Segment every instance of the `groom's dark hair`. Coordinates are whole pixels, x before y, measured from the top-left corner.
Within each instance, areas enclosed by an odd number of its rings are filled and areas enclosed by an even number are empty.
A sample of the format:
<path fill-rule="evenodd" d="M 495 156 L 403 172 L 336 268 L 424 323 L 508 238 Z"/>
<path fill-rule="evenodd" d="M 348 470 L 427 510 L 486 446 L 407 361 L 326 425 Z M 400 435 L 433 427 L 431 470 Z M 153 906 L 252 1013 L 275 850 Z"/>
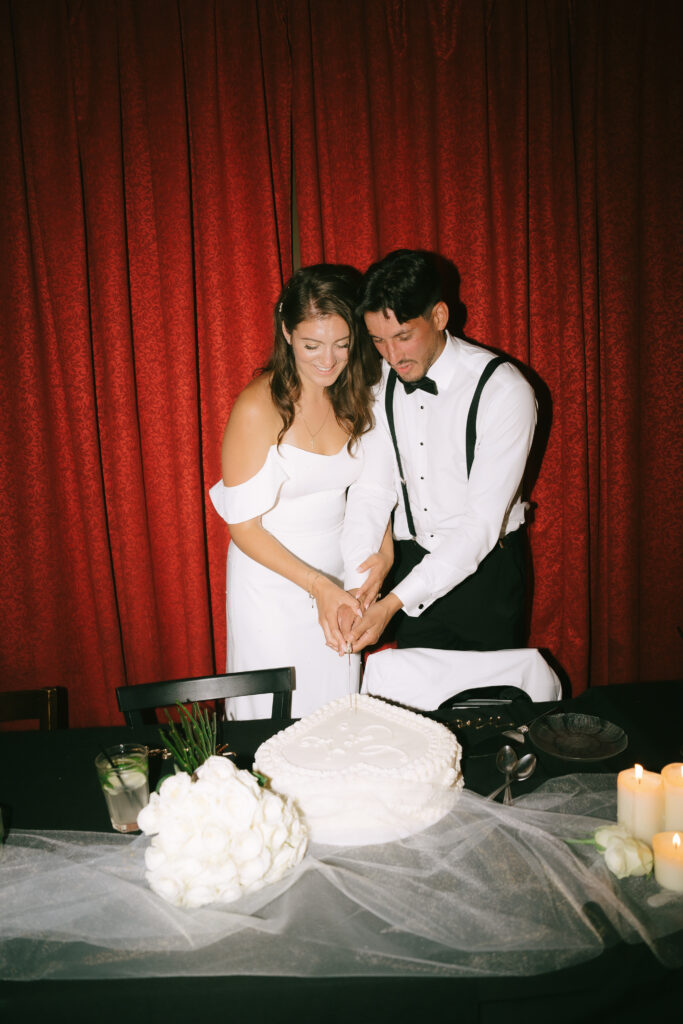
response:
<path fill-rule="evenodd" d="M 428 317 L 435 304 L 443 299 L 442 282 L 432 253 L 420 250 L 399 249 L 392 252 L 369 267 L 363 277 L 356 313 L 360 318 L 367 312 L 386 312 L 391 309 L 400 324 L 419 317 Z"/>

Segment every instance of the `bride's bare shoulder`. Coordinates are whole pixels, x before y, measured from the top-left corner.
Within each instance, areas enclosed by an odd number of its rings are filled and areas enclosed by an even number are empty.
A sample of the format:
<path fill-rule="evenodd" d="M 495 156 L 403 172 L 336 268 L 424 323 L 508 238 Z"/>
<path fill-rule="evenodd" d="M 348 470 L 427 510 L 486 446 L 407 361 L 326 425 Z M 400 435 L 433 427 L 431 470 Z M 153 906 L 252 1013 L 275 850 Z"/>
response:
<path fill-rule="evenodd" d="M 223 480 L 226 486 L 234 486 L 244 482 L 256 474 L 263 465 L 270 449 L 276 442 L 281 423 L 281 418 L 272 401 L 269 375 L 263 374 L 249 383 L 238 396 L 234 404 L 223 436 L 222 453 Z"/>

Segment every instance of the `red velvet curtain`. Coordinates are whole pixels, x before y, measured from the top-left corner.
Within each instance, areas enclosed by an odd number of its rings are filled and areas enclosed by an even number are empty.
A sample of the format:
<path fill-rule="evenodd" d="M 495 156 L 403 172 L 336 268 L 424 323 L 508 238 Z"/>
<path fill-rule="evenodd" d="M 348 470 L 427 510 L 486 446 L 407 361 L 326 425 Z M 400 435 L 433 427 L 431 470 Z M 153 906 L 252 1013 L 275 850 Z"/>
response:
<path fill-rule="evenodd" d="M 530 643 L 550 649 L 567 671 L 575 693 L 595 684 L 680 677 L 682 664 L 681 551 L 681 319 L 683 312 L 681 269 L 681 4 L 676 0 L 647 4 L 625 0 L 535 0 L 502 3 L 491 0 L 292 0 L 295 160 L 302 263 L 324 258 L 364 266 L 394 247 L 423 247 L 443 253 L 459 271 L 468 336 L 512 354 L 537 373 L 541 413 L 540 442 L 548 441 L 532 495 L 536 507 L 530 532 L 535 579 Z"/>
<path fill-rule="evenodd" d="M 269 351 L 272 335 L 270 306 L 291 266 L 289 57 L 284 16 L 276 0 L 168 3 L 164 0 L 4 1 L 0 13 L 0 203 L 2 234 L 0 398 L 2 499 L 0 503 L 0 685 L 7 689 L 51 683 L 68 686 L 72 726 L 119 721 L 114 692 L 116 685 L 209 672 L 224 665 L 225 526 L 207 505 L 207 487 L 220 477 L 220 439 L 231 402 Z"/>
<path fill-rule="evenodd" d="M 208 505 L 207 488 L 219 477 L 220 436 L 232 402 L 271 347 L 271 302 L 291 268 L 291 149 L 293 140 L 303 263 L 325 258 L 365 265 L 395 245 L 424 246 L 441 252 L 459 269 L 468 335 L 512 353 L 538 373 L 548 440 L 535 488 L 533 643 L 549 648 L 569 671 L 575 692 L 596 683 L 681 676 L 680 418 L 675 402 L 681 377 L 680 199 L 681 181 L 680 4 L 579 0 L 343 0 L 0 0 L 0 686 L 67 685 L 73 726 L 119 721 L 113 690 L 119 684 L 206 672 L 223 665 L 225 527 Z"/>

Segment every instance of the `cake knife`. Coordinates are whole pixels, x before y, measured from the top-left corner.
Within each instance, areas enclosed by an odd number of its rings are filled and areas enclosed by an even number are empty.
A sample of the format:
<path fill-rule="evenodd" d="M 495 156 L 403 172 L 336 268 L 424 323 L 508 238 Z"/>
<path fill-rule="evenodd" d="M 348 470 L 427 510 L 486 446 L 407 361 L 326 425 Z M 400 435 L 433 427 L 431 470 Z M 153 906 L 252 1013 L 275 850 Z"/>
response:
<path fill-rule="evenodd" d="M 502 732 L 502 735 L 512 739 L 523 744 L 530 730 L 531 726 L 544 717 L 554 711 L 559 707 L 559 702 L 554 704 L 549 708 L 528 722 L 517 726 L 513 729 Z"/>

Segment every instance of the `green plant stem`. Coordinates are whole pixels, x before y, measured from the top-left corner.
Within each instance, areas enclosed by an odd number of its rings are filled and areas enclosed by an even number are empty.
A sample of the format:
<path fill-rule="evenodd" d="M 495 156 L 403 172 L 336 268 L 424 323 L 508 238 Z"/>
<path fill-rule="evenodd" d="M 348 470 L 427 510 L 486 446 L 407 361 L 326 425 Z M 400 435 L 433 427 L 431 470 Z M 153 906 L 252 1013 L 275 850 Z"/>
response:
<path fill-rule="evenodd" d="M 177 702 L 182 735 L 166 710 L 165 712 L 169 726 L 167 734 L 161 733 L 179 767 L 191 775 L 201 764 L 216 753 L 217 725 L 215 712 L 210 713 L 206 708 L 202 711 L 195 702 L 189 712 L 182 703 Z"/>

